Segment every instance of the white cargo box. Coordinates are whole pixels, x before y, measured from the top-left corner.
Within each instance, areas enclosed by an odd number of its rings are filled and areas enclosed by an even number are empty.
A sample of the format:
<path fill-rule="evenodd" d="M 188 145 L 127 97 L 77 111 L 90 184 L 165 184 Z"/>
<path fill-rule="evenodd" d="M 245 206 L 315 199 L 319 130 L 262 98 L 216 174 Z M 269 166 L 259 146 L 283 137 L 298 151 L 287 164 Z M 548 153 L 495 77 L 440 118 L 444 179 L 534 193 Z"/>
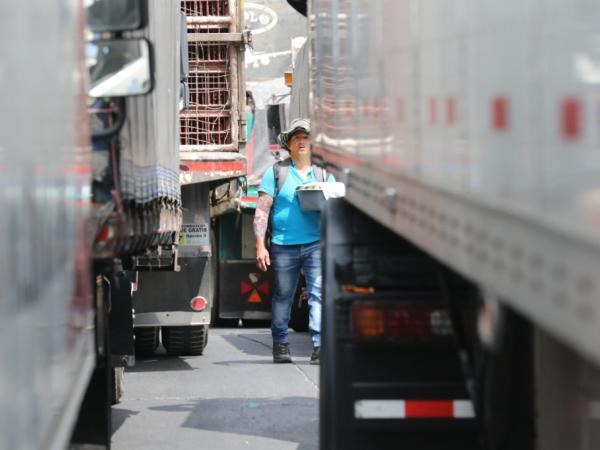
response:
<path fill-rule="evenodd" d="M 302 210 L 321 210 L 327 199 L 343 197 L 345 194 L 345 187 L 344 183 L 338 182 L 318 182 L 316 183 L 310 183 L 303 185 L 297 187 L 296 191 L 299 198 L 300 204 Z"/>

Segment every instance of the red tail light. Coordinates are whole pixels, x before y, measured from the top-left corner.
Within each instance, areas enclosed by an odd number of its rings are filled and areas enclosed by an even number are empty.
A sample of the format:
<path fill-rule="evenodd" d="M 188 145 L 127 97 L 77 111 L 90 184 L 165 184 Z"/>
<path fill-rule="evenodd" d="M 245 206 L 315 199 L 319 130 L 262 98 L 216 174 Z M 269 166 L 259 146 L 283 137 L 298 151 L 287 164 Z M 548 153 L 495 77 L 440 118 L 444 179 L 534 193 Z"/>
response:
<path fill-rule="evenodd" d="M 452 325 L 448 314 L 445 309 L 438 306 L 408 304 L 399 302 L 381 301 L 361 301 L 353 304 L 351 311 L 351 327 L 353 338 L 362 340 L 394 338 L 403 339 L 411 339 L 445 337 L 452 335 Z"/>
<path fill-rule="evenodd" d="M 200 296 L 193 298 L 190 303 L 191 308 L 196 311 L 202 311 L 206 308 L 207 302 L 205 298 L 201 296 Z"/>

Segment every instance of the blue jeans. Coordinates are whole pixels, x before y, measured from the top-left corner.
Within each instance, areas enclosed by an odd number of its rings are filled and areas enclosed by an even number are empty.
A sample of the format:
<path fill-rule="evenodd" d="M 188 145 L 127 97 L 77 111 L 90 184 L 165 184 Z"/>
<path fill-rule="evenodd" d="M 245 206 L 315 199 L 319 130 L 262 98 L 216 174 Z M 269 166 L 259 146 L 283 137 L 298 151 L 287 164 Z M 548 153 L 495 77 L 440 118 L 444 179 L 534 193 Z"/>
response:
<path fill-rule="evenodd" d="M 300 274 L 302 269 L 306 280 L 308 296 L 308 304 L 310 308 L 309 319 L 309 329 L 314 346 L 320 346 L 322 280 L 321 265 L 321 254 L 320 241 L 308 244 L 292 245 L 271 245 L 271 258 L 274 270 L 275 280 L 275 290 L 272 300 L 272 331 L 273 343 L 288 343 L 288 328 L 291 310 Z"/>

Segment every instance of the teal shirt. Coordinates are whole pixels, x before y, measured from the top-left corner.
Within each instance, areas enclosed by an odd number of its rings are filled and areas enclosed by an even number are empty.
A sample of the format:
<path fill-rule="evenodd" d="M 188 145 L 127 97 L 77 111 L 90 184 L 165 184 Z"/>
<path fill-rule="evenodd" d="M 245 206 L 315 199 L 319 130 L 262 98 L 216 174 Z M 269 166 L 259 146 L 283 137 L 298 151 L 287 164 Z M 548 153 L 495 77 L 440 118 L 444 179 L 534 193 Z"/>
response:
<path fill-rule="evenodd" d="M 317 181 L 311 167 L 304 178 L 298 171 L 292 162 L 287 176 L 273 204 L 271 242 L 280 245 L 290 245 L 307 244 L 320 240 L 320 211 L 303 211 L 300 207 L 296 189 L 300 185 Z M 275 192 L 275 180 L 272 166 L 264 173 L 258 192 L 263 192 L 273 197 Z M 326 181 L 331 182 L 336 180 L 330 174 Z"/>

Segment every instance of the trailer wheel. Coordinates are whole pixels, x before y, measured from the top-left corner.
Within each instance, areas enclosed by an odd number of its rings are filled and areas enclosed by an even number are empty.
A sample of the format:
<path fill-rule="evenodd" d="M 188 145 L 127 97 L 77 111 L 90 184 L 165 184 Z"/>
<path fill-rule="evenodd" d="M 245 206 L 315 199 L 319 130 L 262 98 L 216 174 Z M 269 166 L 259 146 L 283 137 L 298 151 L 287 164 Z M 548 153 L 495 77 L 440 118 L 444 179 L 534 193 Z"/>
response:
<path fill-rule="evenodd" d="M 309 315 L 308 296 L 306 288 L 302 282 L 297 290 L 291 310 L 289 326 L 292 329 L 297 332 L 306 332 L 309 328 Z"/>
<path fill-rule="evenodd" d="M 202 355 L 208 341 L 209 325 L 201 325 L 199 326 L 182 326 L 162 327 L 162 342 L 168 354 L 172 356 L 193 356 Z"/>
<path fill-rule="evenodd" d="M 159 343 L 159 327 L 140 327 L 138 328 L 134 328 L 135 346 L 135 352 L 136 356 L 152 356 L 157 348 Z"/>

